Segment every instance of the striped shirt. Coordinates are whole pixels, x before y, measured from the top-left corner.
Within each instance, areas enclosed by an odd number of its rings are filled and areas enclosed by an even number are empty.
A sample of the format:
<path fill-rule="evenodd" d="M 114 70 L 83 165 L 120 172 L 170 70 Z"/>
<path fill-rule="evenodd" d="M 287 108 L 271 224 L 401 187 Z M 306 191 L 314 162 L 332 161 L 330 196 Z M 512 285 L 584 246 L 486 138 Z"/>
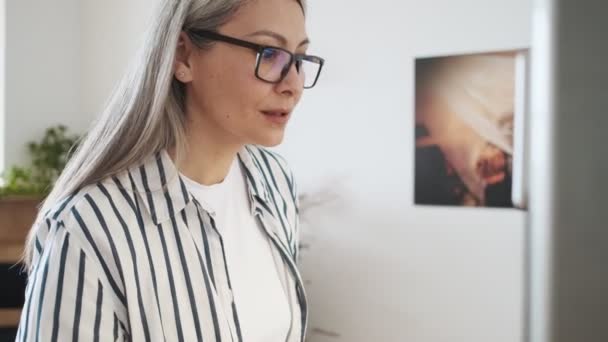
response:
<path fill-rule="evenodd" d="M 190 193 L 168 153 L 164 150 L 146 159 L 144 163 L 95 184 L 86 186 L 59 203 L 37 223 L 32 269 L 26 290 L 26 297 L 16 341 L 242 341 L 238 310 L 233 299 L 230 268 L 226 261 L 224 243 L 213 218 Z M 283 261 L 278 270 L 290 306 L 291 322 L 287 342 L 304 341 L 307 322 L 307 304 L 303 284 L 296 265 L 298 254 L 298 202 L 294 179 L 284 160 L 278 155 L 258 146 L 244 146 L 237 156 L 246 175 L 251 213 L 272 242 L 273 259 Z"/>

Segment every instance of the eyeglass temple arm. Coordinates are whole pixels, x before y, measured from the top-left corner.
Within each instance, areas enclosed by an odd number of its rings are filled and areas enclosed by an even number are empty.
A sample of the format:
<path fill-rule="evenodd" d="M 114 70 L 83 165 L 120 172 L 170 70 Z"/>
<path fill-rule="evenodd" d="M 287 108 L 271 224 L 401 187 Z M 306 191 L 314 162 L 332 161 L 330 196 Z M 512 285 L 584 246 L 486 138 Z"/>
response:
<path fill-rule="evenodd" d="M 236 45 L 248 48 L 259 52 L 264 49 L 264 46 L 234 38 L 222 35 L 218 33 L 212 31 L 204 30 L 189 30 L 189 32 L 197 36 L 214 40 L 222 41 Z"/>

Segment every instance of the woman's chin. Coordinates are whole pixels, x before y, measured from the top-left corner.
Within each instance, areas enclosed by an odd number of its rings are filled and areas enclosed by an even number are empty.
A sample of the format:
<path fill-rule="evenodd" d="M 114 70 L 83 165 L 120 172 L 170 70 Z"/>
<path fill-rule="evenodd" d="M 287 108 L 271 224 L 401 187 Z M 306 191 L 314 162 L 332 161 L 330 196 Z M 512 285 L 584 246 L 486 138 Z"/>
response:
<path fill-rule="evenodd" d="M 284 138 L 284 133 L 282 132 L 273 132 L 270 134 L 268 134 L 261 136 L 254 140 L 254 144 L 259 145 L 266 147 L 274 147 L 282 143 Z"/>

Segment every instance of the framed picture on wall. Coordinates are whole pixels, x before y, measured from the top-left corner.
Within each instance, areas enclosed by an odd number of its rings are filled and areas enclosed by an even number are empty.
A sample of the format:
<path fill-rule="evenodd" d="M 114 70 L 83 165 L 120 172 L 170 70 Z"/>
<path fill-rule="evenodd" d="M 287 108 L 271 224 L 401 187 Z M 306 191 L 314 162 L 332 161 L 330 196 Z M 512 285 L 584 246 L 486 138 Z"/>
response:
<path fill-rule="evenodd" d="M 521 180 L 517 176 L 521 174 L 518 170 L 514 180 L 514 169 L 520 168 L 522 155 L 518 155 L 520 141 L 523 137 L 523 128 L 518 128 L 525 111 L 526 77 L 528 49 L 518 50 L 419 58 L 415 62 L 415 204 L 485 207 L 514 207 L 513 189 L 520 187 Z"/>

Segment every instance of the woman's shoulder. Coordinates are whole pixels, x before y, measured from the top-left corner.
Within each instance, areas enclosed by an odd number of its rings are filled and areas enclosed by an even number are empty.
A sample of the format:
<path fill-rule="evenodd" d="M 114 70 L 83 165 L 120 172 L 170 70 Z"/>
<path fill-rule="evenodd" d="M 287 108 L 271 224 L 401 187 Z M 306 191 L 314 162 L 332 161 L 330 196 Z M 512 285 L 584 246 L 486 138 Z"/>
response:
<path fill-rule="evenodd" d="M 89 195 L 94 185 L 85 185 L 87 186 L 82 186 L 66 195 L 59 198 L 48 205 L 48 210 L 47 210 L 39 216 L 39 220 L 46 222 L 61 222 L 63 225 L 67 221 L 74 209 L 79 206 L 86 196 Z"/>
<path fill-rule="evenodd" d="M 94 279 L 99 282 L 100 287 L 109 288 L 108 283 L 113 287 L 112 295 L 113 301 L 119 301 L 124 290 L 119 280 L 122 274 L 120 260 L 125 260 L 125 249 L 121 241 L 114 238 L 117 227 L 112 218 L 107 213 L 107 209 L 100 199 L 103 194 L 101 182 L 84 186 L 51 204 L 49 210 L 40 214 L 33 227 L 34 232 L 30 241 L 32 247 L 28 256 L 30 263 L 30 276 L 36 273 L 40 265 L 45 265 L 45 268 L 54 267 L 61 268 L 64 263 L 67 271 L 74 271 L 73 265 L 79 265 L 82 269 L 86 262 L 86 268 Z"/>
<path fill-rule="evenodd" d="M 246 147 L 255 162 L 257 167 L 261 169 L 262 171 L 266 171 L 274 174 L 277 173 L 281 173 L 287 175 L 291 178 L 293 174 L 288 162 L 281 154 L 277 152 L 261 146 L 255 145 L 249 145 Z"/>
<path fill-rule="evenodd" d="M 266 184 L 272 190 L 278 191 L 284 195 L 288 195 L 295 199 L 295 180 L 293 172 L 285 158 L 277 152 L 261 146 L 253 145 L 247 145 L 247 149 L 253 161 L 252 166 Z"/>
<path fill-rule="evenodd" d="M 124 178 L 118 175 L 100 181 L 82 186 L 73 192 L 51 204 L 46 212 L 39 215 L 36 223 L 39 242 L 44 247 L 44 236 L 55 230 L 64 230 L 81 244 L 84 249 L 99 252 L 110 251 L 111 247 L 108 237 L 116 234 L 115 230 L 119 229 L 122 224 L 129 225 L 134 224 L 129 213 L 134 199 L 131 189 L 125 189 Z"/>
<path fill-rule="evenodd" d="M 79 216 L 78 213 L 88 207 L 93 207 L 96 211 L 102 204 L 103 200 L 111 200 L 121 195 L 121 191 L 125 191 L 124 178 L 121 174 L 115 176 L 107 177 L 99 181 L 81 186 L 77 189 L 57 200 L 49 206 L 48 210 L 39 217 L 44 220 L 63 222 L 69 221 L 74 218 Z"/>

